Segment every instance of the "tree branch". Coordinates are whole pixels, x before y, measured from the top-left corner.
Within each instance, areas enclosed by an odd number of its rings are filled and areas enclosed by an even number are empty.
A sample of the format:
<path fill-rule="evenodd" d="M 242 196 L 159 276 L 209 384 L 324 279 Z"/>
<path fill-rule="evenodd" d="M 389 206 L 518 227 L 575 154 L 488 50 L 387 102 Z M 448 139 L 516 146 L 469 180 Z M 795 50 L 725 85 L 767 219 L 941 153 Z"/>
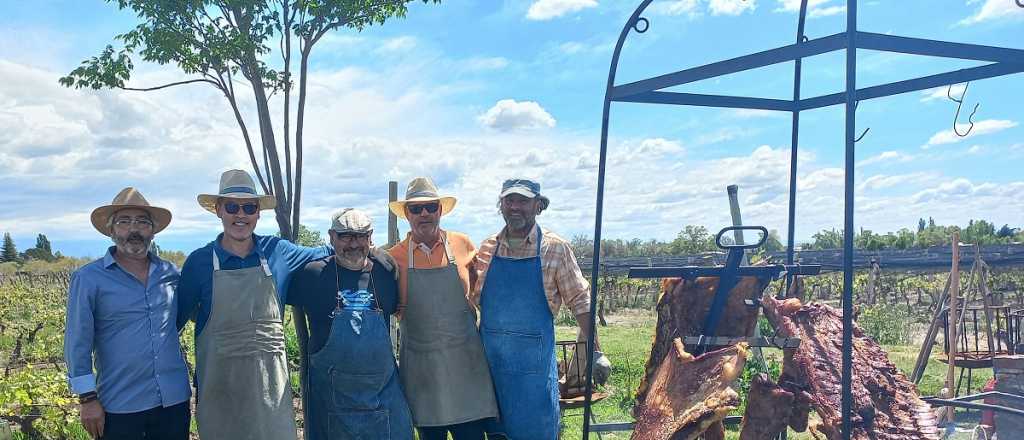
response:
<path fill-rule="evenodd" d="M 357 20 L 367 18 L 373 15 L 378 8 L 389 5 L 399 5 L 407 3 L 409 0 L 384 0 L 367 6 L 363 14 L 349 17 L 345 19 L 329 23 L 319 30 L 314 37 L 310 39 L 309 46 L 313 45 L 328 32 L 339 27 L 344 26 Z"/>
<path fill-rule="evenodd" d="M 210 79 L 202 78 L 204 79 L 195 79 L 175 82 L 153 87 L 143 88 L 127 87 L 121 86 L 120 89 L 131 91 L 140 91 L 144 92 L 149 91 L 153 91 L 171 87 L 176 86 L 202 82 L 209 83 L 220 89 L 220 84 Z"/>

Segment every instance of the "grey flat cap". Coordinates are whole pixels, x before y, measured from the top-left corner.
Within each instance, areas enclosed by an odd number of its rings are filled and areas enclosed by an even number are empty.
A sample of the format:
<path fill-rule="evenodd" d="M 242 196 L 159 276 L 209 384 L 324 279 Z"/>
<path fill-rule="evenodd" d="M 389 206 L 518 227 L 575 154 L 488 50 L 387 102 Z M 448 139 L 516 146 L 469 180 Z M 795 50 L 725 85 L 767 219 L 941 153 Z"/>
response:
<path fill-rule="evenodd" d="M 331 229 L 337 233 L 342 234 L 372 234 L 373 229 L 370 217 L 362 211 L 354 208 L 345 208 L 335 212 L 332 216 L 332 222 Z"/>

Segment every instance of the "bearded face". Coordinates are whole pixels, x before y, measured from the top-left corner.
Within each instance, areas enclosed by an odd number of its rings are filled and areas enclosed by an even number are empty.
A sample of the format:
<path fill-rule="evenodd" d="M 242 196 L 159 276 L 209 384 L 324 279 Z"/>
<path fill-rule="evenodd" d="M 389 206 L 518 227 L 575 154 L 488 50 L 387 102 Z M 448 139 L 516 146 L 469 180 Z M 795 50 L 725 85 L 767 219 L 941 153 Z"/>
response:
<path fill-rule="evenodd" d="M 118 211 L 111 218 L 111 238 L 119 253 L 126 256 L 141 256 L 148 253 L 154 234 L 154 225 L 149 213 L 141 209 L 131 208 Z"/>

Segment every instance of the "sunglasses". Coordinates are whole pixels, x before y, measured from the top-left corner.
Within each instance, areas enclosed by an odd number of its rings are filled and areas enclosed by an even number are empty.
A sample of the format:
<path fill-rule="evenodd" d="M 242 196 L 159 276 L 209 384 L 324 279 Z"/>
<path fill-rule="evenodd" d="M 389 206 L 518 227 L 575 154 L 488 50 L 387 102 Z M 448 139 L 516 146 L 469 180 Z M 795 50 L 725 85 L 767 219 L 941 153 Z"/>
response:
<path fill-rule="evenodd" d="M 247 203 L 239 205 L 238 203 L 233 202 L 229 201 L 229 202 L 224 203 L 224 207 L 225 211 L 229 214 L 237 214 L 240 208 L 247 215 L 252 215 L 257 212 L 259 207 L 256 203 Z"/>
<path fill-rule="evenodd" d="M 424 204 L 412 205 L 407 205 L 409 212 L 414 215 L 419 215 L 424 210 L 431 214 L 433 214 L 437 212 L 439 208 L 439 203 L 435 202 L 435 203 Z"/>

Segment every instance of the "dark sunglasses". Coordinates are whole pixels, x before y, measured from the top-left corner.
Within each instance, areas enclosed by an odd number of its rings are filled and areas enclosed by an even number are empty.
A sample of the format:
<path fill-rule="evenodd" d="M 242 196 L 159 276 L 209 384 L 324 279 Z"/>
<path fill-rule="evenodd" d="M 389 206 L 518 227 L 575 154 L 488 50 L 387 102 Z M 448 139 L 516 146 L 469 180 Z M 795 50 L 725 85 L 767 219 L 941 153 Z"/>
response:
<path fill-rule="evenodd" d="M 433 214 L 437 212 L 439 208 L 439 203 L 435 202 L 435 203 L 424 204 L 412 205 L 407 205 L 409 212 L 414 215 L 418 215 L 424 210 L 431 214 Z"/>
<path fill-rule="evenodd" d="M 238 214 L 240 207 L 246 215 L 251 215 L 255 214 L 258 210 L 258 205 L 254 203 L 247 203 L 239 205 L 238 203 L 233 202 L 229 201 L 224 204 L 224 208 L 227 213 L 232 214 Z"/>

